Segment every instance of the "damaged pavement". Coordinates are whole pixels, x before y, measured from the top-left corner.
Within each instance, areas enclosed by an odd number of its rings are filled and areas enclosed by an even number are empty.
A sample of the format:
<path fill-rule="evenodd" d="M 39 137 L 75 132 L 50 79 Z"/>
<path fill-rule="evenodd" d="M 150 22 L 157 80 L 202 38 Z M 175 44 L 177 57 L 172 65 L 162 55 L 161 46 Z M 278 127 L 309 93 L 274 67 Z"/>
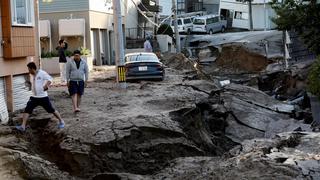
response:
<path fill-rule="evenodd" d="M 9 179 L 155 179 L 232 179 L 236 176 L 242 179 L 320 179 L 319 133 L 311 132 L 310 125 L 312 120 L 310 102 L 293 101 L 304 89 L 302 76 L 305 68 L 296 65 L 297 76 L 292 76 L 292 70 L 286 79 L 279 74 L 270 79 L 274 73 L 288 74 L 288 71 L 264 72 L 271 63 L 268 58 L 264 66 L 257 69 L 236 69 L 240 66 L 223 67 L 219 62 L 219 53 L 214 61 L 191 60 L 179 54 L 165 56 L 162 60 L 167 65 L 165 81 L 128 83 L 127 91 L 115 88 L 113 79 L 97 76 L 90 81 L 83 98 L 83 111 L 76 115 L 71 112 L 71 100 L 64 92 L 64 87 L 51 88 L 49 93 L 55 106 L 60 112 L 66 123 L 65 129 L 57 130 L 55 121 L 40 108 L 35 110 L 35 115 L 30 118 L 26 133 L 20 134 L 8 126 L 0 126 L 0 178 Z M 12 118 L 13 125 L 21 120 L 20 114 L 14 114 Z M 214 53 L 210 50 L 211 55 L 203 55 L 210 59 Z M 224 80 L 230 80 L 231 83 L 220 84 Z M 284 87 L 282 82 L 288 82 Z"/>

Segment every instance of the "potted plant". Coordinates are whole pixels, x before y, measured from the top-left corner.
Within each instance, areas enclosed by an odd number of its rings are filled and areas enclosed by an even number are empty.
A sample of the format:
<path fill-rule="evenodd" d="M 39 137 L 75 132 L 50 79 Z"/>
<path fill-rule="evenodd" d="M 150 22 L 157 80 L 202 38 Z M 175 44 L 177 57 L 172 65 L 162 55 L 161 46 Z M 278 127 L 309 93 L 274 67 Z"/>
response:
<path fill-rule="evenodd" d="M 84 48 L 85 47 L 80 47 L 81 58 L 86 61 L 86 62 L 88 66 L 89 71 L 91 71 L 93 68 L 93 56 L 92 58 L 90 49 Z"/>

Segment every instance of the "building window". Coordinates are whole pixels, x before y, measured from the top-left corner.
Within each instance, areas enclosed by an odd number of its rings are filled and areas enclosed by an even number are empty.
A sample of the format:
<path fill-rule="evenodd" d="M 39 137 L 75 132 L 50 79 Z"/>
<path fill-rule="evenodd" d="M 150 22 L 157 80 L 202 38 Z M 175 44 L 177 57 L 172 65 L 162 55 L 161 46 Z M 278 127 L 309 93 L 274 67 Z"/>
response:
<path fill-rule="evenodd" d="M 243 12 L 235 11 L 234 19 L 248 20 L 248 13 Z"/>
<path fill-rule="evenodd" d="M 34 24 L 34 5 L 33 0 L 11 0 L 11 9 L 12 21 L 12 25 L 17 26 L 33 26 Z"/>

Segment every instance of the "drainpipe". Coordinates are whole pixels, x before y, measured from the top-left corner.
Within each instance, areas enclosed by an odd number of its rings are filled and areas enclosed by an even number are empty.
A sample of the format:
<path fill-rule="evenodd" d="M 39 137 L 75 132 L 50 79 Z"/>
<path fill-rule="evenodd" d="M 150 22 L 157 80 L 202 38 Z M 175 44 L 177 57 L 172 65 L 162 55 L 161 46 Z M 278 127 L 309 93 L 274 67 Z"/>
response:
<path fill-rule="evenodd" d="M 40 19 L 39 4 L 39 0 L 36 1 L 37 7 L 37 22 L 36 24 L 38 28 L 37 29 L 38 33 L 36 34 L 38 34 L 37 41 L 35 41 L 39 43 L 37 43 L 38 49 L 38 56 L 39 64 L 38 64 L 40 68 L 42 68 L 41 65 L 41 52 L 40 37 L 40 23 L 39 25 Z"/>

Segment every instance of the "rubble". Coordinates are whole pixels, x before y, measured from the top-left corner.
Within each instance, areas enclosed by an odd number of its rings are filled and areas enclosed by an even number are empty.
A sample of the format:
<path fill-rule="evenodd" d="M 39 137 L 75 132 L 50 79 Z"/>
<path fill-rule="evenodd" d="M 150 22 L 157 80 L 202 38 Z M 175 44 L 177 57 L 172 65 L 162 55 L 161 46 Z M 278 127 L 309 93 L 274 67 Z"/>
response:
<path fill-rule="evenodd" d="M 163 82 L 149 82 L 129 83 L 126 91 L 115 88 L 113 80 L 98 78 L 89 83 L 82 101 L 82 112 L 75 115 L 71 109 L 71 99 L 63 92 L 65 87 L 54 87 L 49 93 L 56 107 L 60 112 L 66 123 L 65 129 L 59 131 L 56 127 L 56 122 L 42 110 L 37 109 L 28 123 L 27 132 L 22 135 L 4 126 L 0 126 L 0 157 L 7 160 L 0 163 L 0 173 L 10 178 L 31 179 L 35 178 L 44 179 L 234 179 L 235 176 L 244 179 L 264 178 L 269 179 L 317 179 L 319 175 L 319 168 L 318 145 L 319 135 L 311 132 L 310 125 L 301 120 L 296 119 L 296 108 L 292 103 L 281 102 L 268 94 L 255 88 L 235 83 L 233 79 L 224 79 L 220 81 L 213 78 L 185 78 L 199 73 L 191 60 L 186 58 L 181 54 L 170 57 L 164 57 L 162 61 L 168 66 L 166 78 Z M 255 77 L 257 86 L 268 86 Z M 13 117 L 13 125 L 22 119 L 19 117 Z M 272 82 L 272 87 L 276 87 L 277 82 Z M 220 82 L 228 82 L 221 86 Z"/>

